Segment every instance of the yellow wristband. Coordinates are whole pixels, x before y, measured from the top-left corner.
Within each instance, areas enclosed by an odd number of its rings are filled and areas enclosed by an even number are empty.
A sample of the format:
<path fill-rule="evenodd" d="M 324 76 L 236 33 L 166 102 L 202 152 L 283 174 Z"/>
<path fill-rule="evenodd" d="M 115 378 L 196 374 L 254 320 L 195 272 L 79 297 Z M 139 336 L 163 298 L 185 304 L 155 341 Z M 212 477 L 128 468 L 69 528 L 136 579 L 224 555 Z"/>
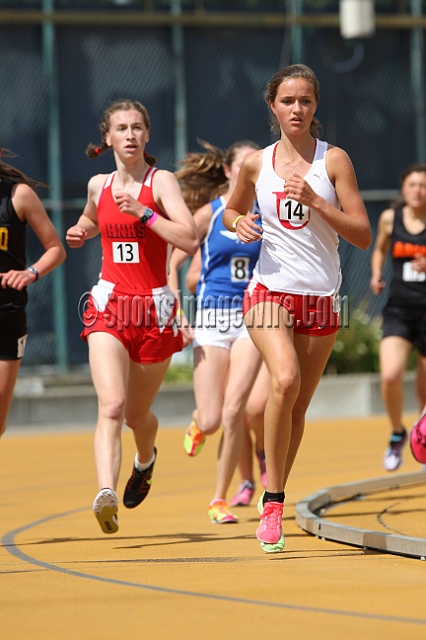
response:
<path fill-rule="evenodd" d="M 176 315 L 184 315 L 184 310 L 181 308 L 179 308 L 176 313 Z"/>
<path fill-rule="evenodd" d="M 237 228 L 237 224 L 240 219 L 246 217 L 243 215 L 239 215 L 234 219 L 232 223 L 232 227 L 235 229 Z"/>

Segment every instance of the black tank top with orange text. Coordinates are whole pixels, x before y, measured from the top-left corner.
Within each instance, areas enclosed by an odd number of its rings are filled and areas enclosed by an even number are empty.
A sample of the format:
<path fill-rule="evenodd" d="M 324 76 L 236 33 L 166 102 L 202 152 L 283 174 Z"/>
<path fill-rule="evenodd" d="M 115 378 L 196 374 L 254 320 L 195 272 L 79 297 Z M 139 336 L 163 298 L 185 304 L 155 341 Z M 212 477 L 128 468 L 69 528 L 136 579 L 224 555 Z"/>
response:
<path fill-rule="evenodd" d="M 412 234 L 407 231 L 403 222 L 403 213 L 401 208 L 395 210 L 393 230 L 391 236 L 392 276 L 388 304 L 412 308 L 426 308 L 426 273 L 416 271 L 412 268 L 411 263 L 416 254 L 426 255 L 426 228 L 418 234 Z"/>

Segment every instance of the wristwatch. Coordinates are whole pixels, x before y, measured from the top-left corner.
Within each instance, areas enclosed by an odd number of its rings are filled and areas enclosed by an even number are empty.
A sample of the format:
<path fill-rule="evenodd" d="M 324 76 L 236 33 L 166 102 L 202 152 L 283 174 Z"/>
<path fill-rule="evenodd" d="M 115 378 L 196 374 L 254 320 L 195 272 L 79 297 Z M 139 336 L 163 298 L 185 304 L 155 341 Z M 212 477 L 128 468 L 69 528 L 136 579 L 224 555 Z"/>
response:
<path fill-rule="evenodd" d="M 37 269 L 35 267 L 31 266 L 26 268 L 28 269 L 27 270 L 35 276 L 35 280 L 36 282 L 39 278 L 39 273 Z"/>
<path fill-rule="evenodd" d="M 140 219 L 140 220 L 142 224 L 146 224 L 154 214 L 155 213 L 151 208 L 147 207 L 144 210 L 144 212 Z"/>

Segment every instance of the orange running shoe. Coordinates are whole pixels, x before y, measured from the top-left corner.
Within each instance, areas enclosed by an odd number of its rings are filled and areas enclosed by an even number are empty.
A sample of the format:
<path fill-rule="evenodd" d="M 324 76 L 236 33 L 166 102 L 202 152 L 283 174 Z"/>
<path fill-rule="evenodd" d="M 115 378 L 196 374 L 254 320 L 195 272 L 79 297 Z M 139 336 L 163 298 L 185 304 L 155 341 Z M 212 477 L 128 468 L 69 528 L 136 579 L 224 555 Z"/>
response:
<path fill-rule="evenodd" d="M 217 500 L 212 503 L 209 506 L 208 514 L 211 522 L 215 524 L 238 523 L 238 517 L 231 512 L 228 505 L 226 501 L 222 500 Z"/>
<path fill-rule="evenodd" d="M 186 452 L 189 456 L 193 457 L 199 454 L 204 444 L 205 440 L 205 436 L 198 428 L 195 422 L 193 420 L 185 432 L 183 445 Z"/>

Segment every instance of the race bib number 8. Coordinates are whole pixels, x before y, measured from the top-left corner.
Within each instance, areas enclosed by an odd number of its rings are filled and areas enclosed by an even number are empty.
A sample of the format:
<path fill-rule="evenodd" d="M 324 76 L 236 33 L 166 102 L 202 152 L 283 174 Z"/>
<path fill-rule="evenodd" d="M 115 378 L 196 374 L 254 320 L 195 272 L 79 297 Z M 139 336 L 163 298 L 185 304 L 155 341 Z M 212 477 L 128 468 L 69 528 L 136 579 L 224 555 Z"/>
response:
<path fill-rule="evenodd" d="M 112 242 L 113 256 L 113 261 L 116 263 L 139 263 L 139 246 L 137 242 Z"/>
<path fill-rule="evenodd" d="M 231 282 L 248 282 L 249 278 L 249 257 L 240 257 L 234 256 L 231 260 Z"/>

